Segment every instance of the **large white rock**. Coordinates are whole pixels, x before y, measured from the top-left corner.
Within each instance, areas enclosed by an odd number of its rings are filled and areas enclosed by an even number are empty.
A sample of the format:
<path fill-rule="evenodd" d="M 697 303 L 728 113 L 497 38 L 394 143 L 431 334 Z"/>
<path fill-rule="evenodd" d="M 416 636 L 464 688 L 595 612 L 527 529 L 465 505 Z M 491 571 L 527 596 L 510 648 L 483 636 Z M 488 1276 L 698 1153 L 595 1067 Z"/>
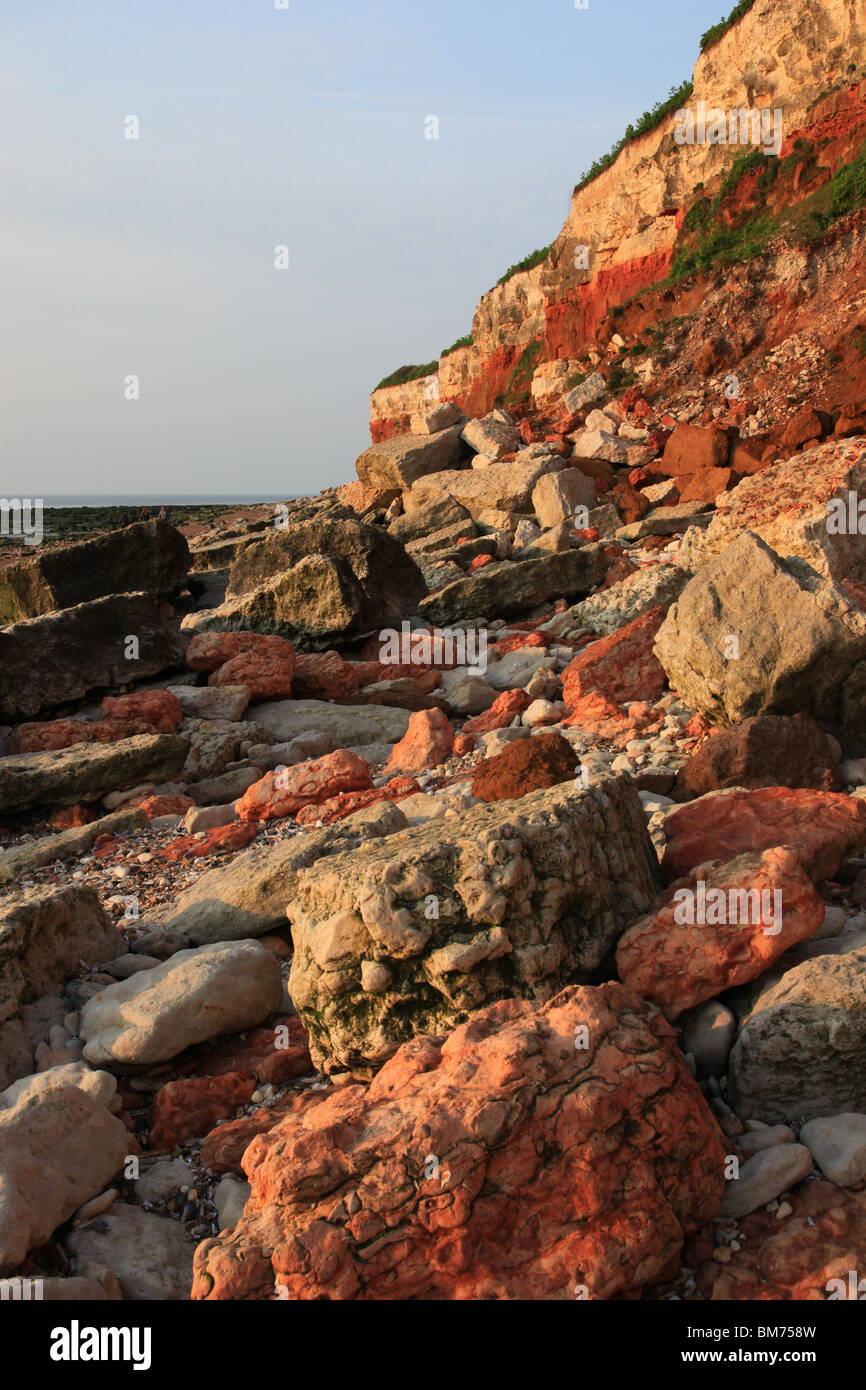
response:
<path fill-rule="evenodd" d="M 138 1147 L 125 1125 L 92 1095 L 76 1086 L 25 1086 L 13 1101 L 0 1110 L 0 1269 L 21 1264 L 29 1249 L 42 1245 L 84 1203 L 100 1193 L 121 1168 L 126 1156 Z"/>
<path fill-rule="evenodd" d="M 811 1173 L 813 1164 L 812 1155 L 808 1148 L 801 1144 L 779 1144 L 754 1155 L 741 1165 L 738 1177 L 727 1182 L 719 1213 L 720 1217 L 736 1219 L 750 1214 L 787 1191 Z"/>
<path fill-rule="evenodd" d="M 240 1031 L 257 1024 L 280 1007 L 283 991 L 278 961 L 269 951 L 253 939 L 230 942 L 215 942 L 197 949 L 178 952 L 162 965 L 107 987 L 87 1002 L 82 1012 L 80 1030 L 86 1059 L 99 1064 L 138 1064 L 162 1062 L 172 1058 L 187 1047 L 223 1033 Z"/>
<path fill-rule="evenodd" d="M 188 1299 L 192 1281 L 192 1264 L 195 1247 L 180 1224 L 170 1218 L 150 1213 L 139 1207 L 117 1203 L 96 1221 L 70 1233 L 66 1240 L 67 1247 L 77 1258 L 77 1272 L 85 1276 L 98 1276 L 106 1268 L 111 1269 L 118 1279 L 125 1299 L 132 1301 L 176 1301 Z"/>
<path fill-rule="evenodd" d="M 584 507 L 588 510 L 596 506 L 596 490 L 594 481 L 575 467 L 543 476 L 534 488 L 531 501 L 537 520 L 542 528 L 554 527 L 565 521 L 571 521 L 578 506 Z"/>
<path fill-rule="evenodd" d="M 866 1115 L 848 1112 L 830 1117 L 813 1119 L 803 1126 L 800 1135 L 801 1142 L 809 1148 L 818 1167 L 831 1182 L 846 1186 L 860 1182 L 866 1175 Z"/>

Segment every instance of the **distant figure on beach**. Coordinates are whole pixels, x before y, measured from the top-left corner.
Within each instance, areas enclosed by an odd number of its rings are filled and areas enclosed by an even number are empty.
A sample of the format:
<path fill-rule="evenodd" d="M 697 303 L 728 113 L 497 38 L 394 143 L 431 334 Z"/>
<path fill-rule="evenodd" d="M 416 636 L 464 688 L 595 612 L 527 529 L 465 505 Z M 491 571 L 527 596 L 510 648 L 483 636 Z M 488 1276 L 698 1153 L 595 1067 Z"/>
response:
<path fill-rule="evenodd" d="M 151 515 L 150 508 L 146 507 L 142 507 L 140 514 L 140 520 L 144 521 L 149 519 Z"/>
<path fill-rule="evenodd" d="M 158 519 L 165 522 L 168 518 L 167 510 L 164 504 L 160 508 L 158 514 Z"/>

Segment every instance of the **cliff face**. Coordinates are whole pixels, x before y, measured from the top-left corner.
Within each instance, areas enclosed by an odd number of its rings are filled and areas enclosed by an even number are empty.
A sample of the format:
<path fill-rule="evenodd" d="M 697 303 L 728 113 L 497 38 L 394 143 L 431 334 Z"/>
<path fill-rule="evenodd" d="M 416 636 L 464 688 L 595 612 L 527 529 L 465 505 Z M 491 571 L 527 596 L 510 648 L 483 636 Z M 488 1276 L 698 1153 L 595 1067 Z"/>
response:
<path fill-rule="evenodd" d="M 542 363 L 578 357 L 590 346 L 608 310 L 667 276 L 688 208 L 704 190 L 714 190 L 737 158 L 750 152 L 743 144 L 678 143 L 674 134 L 683 127 L 672 112 L 652 131 L 628 143 L 614 163 L 573 196 L 570 213 L 546 260 L 532 270 L 521 272 L 483 296 L 473 317 L 472 344 L 440 359 L 438 377 L 372 393 L 371 432 L 376 439 L 407 428 L 409 417 L 425 399 L 454 400 L 473 416 L 525 392 L 534 370 Z M 863 77 L 866 60 L 866 0 L 760 0 L 699 58 L 694 69 L 692 94 L 684 104 L 690 111 L 754 109 L 782 112 L 782 161 L 805 136 L 818 148 L 816 158 L 828 179 L 841 159 L 850 158 L 866 136 Z M 797 194 L 788 182 L 787 197 Z"/>

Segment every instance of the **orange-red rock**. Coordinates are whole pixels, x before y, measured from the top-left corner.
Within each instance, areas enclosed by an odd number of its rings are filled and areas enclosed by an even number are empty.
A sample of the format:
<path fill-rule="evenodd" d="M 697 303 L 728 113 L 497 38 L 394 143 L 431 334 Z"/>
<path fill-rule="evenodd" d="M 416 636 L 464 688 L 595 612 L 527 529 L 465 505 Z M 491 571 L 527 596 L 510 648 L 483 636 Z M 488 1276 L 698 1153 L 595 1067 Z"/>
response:
<path fill-rule="evenodd" d="M 475 744 L 475 739 L 469 734 L 461 732 L 454 737 L 453 752 L 455 756 L 462 756 L 471 752 Z"/>
<path fill-rule="evenodd" d="M 472 573 L 494 562 L 494 557 L 489 554 L 478 554 L 470 562 L 467 569 L 467 573 Z"/>
<path fill-rule="evenodd" d="M 130 728 L 129 736 L 143 732 L 154 732 L 173 733 L 184 718 L 177 698 L 170 690 L 160 689 L 136 691 L 124 696 L 103 698 L 101 709 L 102 721 Z"/>
<path fill-rule="evenodd" d="M 92 807 L 84 805 L 69 806 L 53 811 L 46 824 L 58 830 L 76 827 L 91 823 L 99 818 L 99 812 Z"/>
<path fill-rule="evenodd" d="M 457 1300 L 614 1298 L 676 1272 L 684 1240 L 713 1218 L 722 1195 L 724 1155 L 718 1128 L 663 1016 L 620 984 L 567 989 L 544 1006 L 508 999 L 481 1010 L 443 1039 L 422 1036 L 401 1046 L 367 1088 L 350 1084 L 253 1139 L 242 1159 L 253 1193 L 237 1226 L 197 1246 L 193 1299 Z"/>
<path fill-rule="evenodd" d="M 189 1078 L 169 1082 L 158 1091 L 154 1097 L 150 1124 L 149 1145 L 151 1149 L 168 1149 L 184 1141 L 204 1135 L 221 1119 L 231 1116 L 238 1107 L 248 1101 L 256 1087 L 256 1080 L 252 1073 L 238 1071 L 215 1077 Z"/>
<path fill-rule="evenodd" d="M 730 860 L 742 854 L 784 845 L 794 848 L 806 873 L 816 882 L 831 877 L 845 860 L 866 847 L 866 802 L 842 794 L 775 787 L 741 791 L 735 789 L 711 793 L 671 811 L 665 821 L 667 843 L 662 861 L 662 872 L 667 882 L 689 874 L 697 865 L 712 859 Z"/>
<path fill-rule="evenodd" d="M 614 701 L 598 691 L 591 691 L 586 695 L 570 703 L 570 713 L 560 722 L 567 727 L 576 727 L 593 736 L 622 742 L 638 733 L 660 718 L 653 709 L 642 710 L 633 704 L 628 714 Z"/>
<path fill-rule="evenodd" d="M 254 650 L 270 650 L 274 641 L 279 642 L 285 640 L 250 632 L 227 632 L 209 631 L 202 633 L 195 633 L 191 639 L 186 650 L 186 663 L 191 669 L 212 672 L 236 656 Z"/>
<path fill-rule="evenodd" d="M 653 650 L 654 638 L 665 617 L 665 609 L 657 605 L 617 631 L 591 644 L 576 656 L 562 674 L 563 697 L 571 705 L 595 689 L 620 704 L 635 700 L 655 700 L 663 691 L 668 678 Z"/>
<path fill-rule="evenodd" d="M 708 469 L 722 467 L 727 463 L 730 443 L 727 433 L 715 428 L 707 428 L 686 424 L 676 426 L 665 446 L 663 456 L 653 465 L 659 472 L 667 476 L 674 477 L 685 474 L 692 474 Z"/>
<path fill-rule="evenodd" d="M 314 699 L 337 699 L 350 697 L 359 691 L 359 682 L 356 668 L 345 660 L 335 651 L 327 651 L 322 653 L 296 654 L 292 684 L 292 692 L 295 698 Z"/>
<path fill-rule="evenodd" d="M 596 592 L 602 592 L 637 572 L 638 566 L 625 555 L 613 562 Z"/>
<path fill-rule="evenodd" d="M 268 773 L 250 787 L 234 805 L 241 822 L 248 822 L 279 818 L 294 814 L 304 806 L 323 802 L 341 793 L 371 788 L 372 782 L 369 765 L 357 755 L 344 749 L 308 762 Z"/>
<path fill-rule="evenodd" d="M 296 815 L 296 824 L 311 828 L 319 823 L 326 825 L 383 800 L 396 801 L 419 792 L 421 788 L 415 779 L 403 776 L 392 778 L 384 787 L 374 787 L 364 790 L 344 793 L 328 799 L 322 803 L 303 807 Z"/>
<path fill-rule="evenodd" d="M 401 740 L 395 744 L 385 766 L 386 771 L 418 772 L 438 766 L 450 756 L 453 748 L 453 732 L 447 716 L 440 709 L 418 710 L 410 716 L 407 731 Z"/>
<path fill-rule="evenodd" d="M 260 641 L 274 644 L 266 648 L 262 646 L 239 653 L 225 662 L 217 671 L 211 673 L 207 681 L 210 686 L 243 685 L 249 689 L 251 699 L 272 699 L 287 698 L 291 696 L 295 661 L 295 654 L 293 645 L 281 637 L 263 637 Z"/>
<path fill-rule="evenodd" d="M 137 798 L 124 804 L 129 808 L 137 807 L 144 810 L 149 819 L 166 815 L 183 815 L 196 804 L 193 799 L 182 794 L 151 795 Z"/>
<path fill-rule="evenodd" d="M 568 741 L 555 731 L 512 741 L 499 753 L 481 763 L 472 782 L 472 795 L 487 802 L 520 797 L 533 791 L 574 779 L 577 768 L 577 756 Z"/>
<path fill-rule="evenodd" d="M 531 704 L 533 698 L 522 688 L 516 688 L 504 692 L 497 697 L 490 709 L 466 721 L 462 730 L 462 734 L 476 734 L 492 731 L 507 726 Z"/>
<path fill-rule="evenodd" d="M 762 1209 L 739 1220 L 741 1250 L 732 1252 L 728 1263 L 709 1260 L 694 1274 L 697 1288 L 704 1297 L 712 1300 L 800 1301 L 851 1301 L 852 1295 L 849 1271 L 861 1271 L 854 1282 L 862 1278 L 862 1252 L 866 1247 L 866 1203 L 863 1192 L 849 1192 L 823 1180 L 804 1182 L 797 1191 L 785 1195 L 793 1212 L 781 1222 L 775 1212 Z M 859 1302 L 864 1297 L 861 1289 L 852 1294 Z"/>
<path fill-rule="evenodd" d="M 280 1084 L 296 1077 L 307 1075 L 313 1070 L 309 1049 L 308 1035 L 299 1017 L 295 1014 L 278 1017 L 272 1026 L 259 1026 L 247 1032 L 245 1038 L 235 1035 L 226 1036 L 214 1047 L 201 1045 L 189 1049 L 176 1059 L 174 1065 L 180 1074 L 192 1072 L 199 1076 L 219 1076 L 233 1072 L 251 1072 L 259 1082 Z"/>
<path fill-rule="evenodd" d="M 494 643 L 490 650 L 490 657 L 496 661 L 512 651 L 525 648 L 537 648 L 546 650 L 550 642 L 550 638 L 548 632 L 540 632 L 536 630 L 512 634 Z"/>
<path fill-rule="evenodd" d="M 232 1172 L 243 1177 L 242 1159 L 252 1139 L 273 1129 L 287 1117 L 317 1105 L 325 1098 L 322 1092 L 306 1090 L 284 1095 L 271 1107 L 263 1107 L 251 1115 L 242 1117 L 224 1124 L 208 1133 L 202 1145 L 201 1156 L 202 1166 L 215 1173 Z"/>
<path fill-rule="evenodd" d="M 201 837 L 195 835 L 178 837 L 160 852 L 160 857 L 169 861 L 176 862 L 190 858 L 207 857 L 211 855 L 244 848 L 255 839 L 257 832 L 255 823 L 235 822 L 225 826 L 218 827 L 202 833 Z"/>
<path fill-rule="evenodd" d="M 808 716 L 783 716 L 767 715 L 748 719 L 731 729 L 720 729 L 695 752 L 678 772 L 676 800 L 682 800 L 726 787 L 786 786 L 811 788 L 823 791 L 839 791 L 841 779 L 826 737 L 816 722 Z"/>
<path fill-rule="evenodd" d="M 652 912 L 632 923 L 617 945 L 617 970 L 622 982 L 659 1006 L 669 1019 L 725 990 L 759 977 L 784 951 L 815 933 L 824 921 L 825 904 L 800 865 L 796 851 L 779 847 L 721 862 L 701 865 L 697 873 L 672 884 Z"/>

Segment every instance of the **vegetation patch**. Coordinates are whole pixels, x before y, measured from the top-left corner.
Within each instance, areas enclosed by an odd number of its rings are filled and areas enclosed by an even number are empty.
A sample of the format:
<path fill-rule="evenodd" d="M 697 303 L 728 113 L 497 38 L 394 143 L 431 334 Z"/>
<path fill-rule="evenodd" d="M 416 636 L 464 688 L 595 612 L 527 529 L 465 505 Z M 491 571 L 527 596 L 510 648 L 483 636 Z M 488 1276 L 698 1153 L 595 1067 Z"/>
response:
<path fill-rule="evenodd" d="M 471 346 L 472 342 L 472 334 L 470 333 L 459 338 L 448 348 L 442 350 L 440 357 L 444 357 L 455 351 L 465 347 Z"/>
<path fill-rule="evenodd" d="M 534 251 L 517 263 L 509 267 L 496 283 L 495 288 L 505 283 L 516 274 L 532 269 L 546 259 L 551 249 L 551 244 Z"/>
<path fill-rule="evenodd" d="M 436 373 L 438 366 L 438 359 L 424 365 L 409 365 L 403 366 L 381 380 L 375 390 L 396 386 Z"/>
<path fill-rule="evenodd" d="M 668 97 L 662 99 L 642 115 L 634 125 L 629 123 L 623 136 L 607 154 L 595 160 L 588 170 L 584 173 L 574 189 L 574 195 L 592 182 L 596 177 L 613 164 L 620 153 L 631 141 L 653 130 L 664 120 L 666 116 L 679 109 L 692 95 L 693 85 L 692 80 L 687 80 L 678 87 L 671 87 Z"/>
<path fill-rule="evenodd" d="M 756 0 L 740 0 L 726 19 L 722 19 L 702 35 L 700 43 L 701 52 L 704 52 L 713 45 L 741 18 L 752 8 Z"/>

